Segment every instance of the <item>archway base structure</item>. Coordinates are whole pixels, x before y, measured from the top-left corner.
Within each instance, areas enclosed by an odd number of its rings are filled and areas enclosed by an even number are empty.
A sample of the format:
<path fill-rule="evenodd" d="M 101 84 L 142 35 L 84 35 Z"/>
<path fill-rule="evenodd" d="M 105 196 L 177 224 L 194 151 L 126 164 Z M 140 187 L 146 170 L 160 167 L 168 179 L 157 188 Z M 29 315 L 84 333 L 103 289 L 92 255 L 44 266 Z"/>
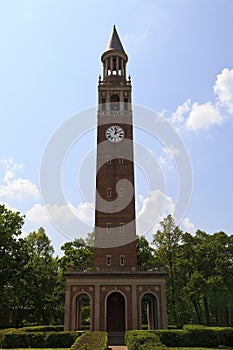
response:
<path fill-rule="evenodd" d="M 153 295 L 156 302 L 156 311 L 153 315 L 154 319 L 154 323 L 158 329 L 167 329 L 167 320 L 165 279 L 167 275 L 163 268 L 147 271 L 139 271 L 135 268 L 122 267 L 121 269 L 101 268 L 96 268 L 92 271 L 81 271 L 74 268 L 70 267 L 65 275 L 66 285 L 65 318 L 64 329 L 67 331 L 77 330 L 77 310 L 75 300 L 80 293 L 85 293 L 89 295 L 91 308 L 90 313 L 90 330 L 108 331 L 112 329 L 119 332 L 123 331 L 141 329 L 142 325 L 142 299 L 145 294 Z M 120 299 L 120 311 L 116 313 L 117 307 L 112 304 L 112 300 L 114 300 L 114 296 Z"/>

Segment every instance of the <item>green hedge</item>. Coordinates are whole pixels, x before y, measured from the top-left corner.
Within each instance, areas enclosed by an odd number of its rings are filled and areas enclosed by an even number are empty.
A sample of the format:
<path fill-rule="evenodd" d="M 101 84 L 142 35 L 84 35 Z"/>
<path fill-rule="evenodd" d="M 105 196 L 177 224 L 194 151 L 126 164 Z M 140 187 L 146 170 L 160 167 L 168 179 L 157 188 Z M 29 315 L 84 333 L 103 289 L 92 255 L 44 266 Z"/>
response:
<path fill-rule="evenodd" d="M 87 331 L 79 338 L 75 341 L 71 348 L 71 350 L 77 350 L 75 349 L 82 350 L 107 350 L 108 348 L 108 341 L 107 334 L 106 332 L 94 331 Z"/>
<path fill-rule="evenodd" d="M 218 332 L 203 328 L 205 329 L 194 329 L 189 331 L 187 330 L 175 330 L 167 331 L 163 330 L 159 331 L 155 331 L 156 333 L 164 344 L 169 347 L 217 347 L 220 343 L 220 336 Z"/>
<path fill-rule="evenodd" d="M 152 331 L 148 331 L 143 330 L 139 331 L 127 331 L 125 335 L 125 342 L 128 347 L 128 350 L 152 350 L 156 349 L 157 350 L 167 348 L 162 343 L 158 336 Z"/>
<path fill-rule="evenodd" d="M 28 326 L 18 329 L 18 331 L 23 332 L 60 332 L 64 331 L 64 326 L 62 325 L 44 325 L 42 326 Z"/>
<path fill-rule="evenodd" d="M 78 336 L 79 337 L 83 332 L 19 332 L 19 330 L 15 330 L 13 331 L 4 333 L 0 340 L 1 340 L 0 346 L 4 348 L 31 348 L 29 347 L 36 348 L 70 348 Z"/>
<path fill-rule="evenodd" d="M 187 330 L 165 330 L 143 331 L 145 330 L 137 331 L 130 331 L 126 332 L 125 339 L 126 344 L 129 350 L 156 349 L 160 348 L 164 346 L 171 347 L 209 347 L 216 348 L 220 345 L 229 346 L 233 346 L 233 328 L 226 328 L 214 327 L 210 328 L 204 327 L 198 329 L 194 327 Z"/>

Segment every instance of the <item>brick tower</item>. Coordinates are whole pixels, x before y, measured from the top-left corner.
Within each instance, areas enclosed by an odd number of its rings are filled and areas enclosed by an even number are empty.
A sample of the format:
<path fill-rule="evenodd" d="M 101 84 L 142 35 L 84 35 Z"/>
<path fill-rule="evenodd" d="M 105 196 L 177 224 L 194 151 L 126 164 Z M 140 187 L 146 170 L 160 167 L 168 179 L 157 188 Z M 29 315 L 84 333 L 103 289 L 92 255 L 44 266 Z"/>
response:
<path fill-rule="evenodd" d="M 82 301 L 88 299 L 90 304 L 90 330 L 98 330 L 107 331 L 112 334 L 132 329 L 141 329 L 144 320 L 142 316 L 143 310 L 147 310 L 147 323 L 149 329 L 163 329 L 167 328 L 166 313 L 165 278 L 166 274 L 163 269 L 152 267 L 142 270 L 137 266 L 136 249 L 135 204 L 134 181 L 133 136 L 133 121 L 131 93 L 131 79 L 126 77 L 126 66 L 128 58 L 114 26 L 107 46 L 101 58 L 103 65 L 103 75 L 99 77 L 98 94 L 97 141 L 96 197 L 94 259 L 94 265 L 91 271 L 70 267 L 65 275 L 66 281 L 65 330 L 74 330 L 81 329 L 82 323 Z"/>
<path fill-rule="evenodd" d="M 131 98 L 131 81 L 126 79 L 126 65 L 128 58 L 121 43 L 114 25 L 113 32 L 107 45 L 106 49 L 101 58 L 103 65 L 103 80 L 99 79 L 98 94 L 99 109 L 98 114 L 97 149 L 96 203 L 95 222 L 95 238 L 94 261 L 95 267 L 112 266 L 130 266 L 136 268 L 137 264 L 136 253 L 135 203 L 134 188 L 133 138 Z"/>

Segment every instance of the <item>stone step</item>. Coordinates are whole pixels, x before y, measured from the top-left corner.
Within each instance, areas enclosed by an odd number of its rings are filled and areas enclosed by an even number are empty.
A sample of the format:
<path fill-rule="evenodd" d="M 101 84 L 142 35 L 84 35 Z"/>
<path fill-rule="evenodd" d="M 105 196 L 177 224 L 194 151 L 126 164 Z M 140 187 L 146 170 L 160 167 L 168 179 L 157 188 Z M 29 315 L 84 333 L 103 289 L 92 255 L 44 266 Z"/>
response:
<path fill-rule="evenodd" d="M 108 344 L 111 345 L 125 345 L 124 339 L 125 333 L 126 332 L 108 332 Z"/>

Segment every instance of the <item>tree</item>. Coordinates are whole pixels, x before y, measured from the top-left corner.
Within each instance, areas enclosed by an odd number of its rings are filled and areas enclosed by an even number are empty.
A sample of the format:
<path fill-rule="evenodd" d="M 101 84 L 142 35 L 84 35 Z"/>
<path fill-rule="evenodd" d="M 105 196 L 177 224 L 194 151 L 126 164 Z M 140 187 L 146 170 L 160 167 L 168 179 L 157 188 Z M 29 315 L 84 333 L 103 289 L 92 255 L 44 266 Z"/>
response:
<path fill-rule="evenodd" d="M 136 250 L 137 254 L 137 263 L 139 267 L 153 267 L 156 265 L 155 254 L 154 250 L 150 244 L 146 239 L 144 236 L 137 236 Z"/>
<path fill-rule="evenodd" d="M 0 276 L 1 274 L 0 283 L 0 304 L 1 324 L 9 324 L 10 320 L 10 315 L 12 311 L 12 305 L 10 297 L 11 283 L 14 277 L 14 272 L 17 264 L 20 260 L 19 257 L 21 249 L 21 241 L 17 239 L 22 232 L 22 226 L 24 222 L 24 217 L 18 212 L 14 212 L 8 209 L 4 205 L 0 205 Z"/>
<path fill-rule="evenodd" d="M 29 258 L 26 268 L 27 268 L 27 276 L 30 280 L 30 284 L 27 285 L 28 291 L 30 291 L 27 301 L 27 310 L 29 311 L 27 316 L 29 321 L 44 324 L 49 323 L 53 316 L 54 308 L 56 305 L 53 297 L 54 295 L 54 290 L 57 282 L 58 272 L 57 260 L 53 256 L 54 250 L 48 237 L 43 228 L 39 228 L 37 232 L 34 231 L 27 236 L 25 240 L 26 241 L 27 251 Z"/>
<path fill-rule="evenodd" d="M 64 254 L 59 261 L 59 264 L 65 273 L 66 269 L 67 271 L 68 266 L 71 266 L 79 268 L 92 268 L 93 266 L 93 245 L 91 245 L 91 246 L 86 243 L 84 239 L 80 238 L 78 238 L 71 242 L 66 242 L 61 248 L 64 252 Z M 90 237 L 88 237 L 88 241 L 90 241 Z"/>
<path fill-rule="evenodd" d="M 179 227 L 175 225 L 175 221 L 172 215 L 168 215 L 160 224 L 162 226 L 162 230 L 158 230 L 155 234 L 153 238 L 153 243 L 157 248 L 156 255 L 161 265 L 163 265 L 168 273 L 169 277 L 168 286 L 167 285 L 168 291 L 168 299 L 170 307 L 172 314 L 172 321 L 176 323 L 176 288 L 175 264 L 177 259 L 178 246 L 182 236 L 182 232 Z"/>

